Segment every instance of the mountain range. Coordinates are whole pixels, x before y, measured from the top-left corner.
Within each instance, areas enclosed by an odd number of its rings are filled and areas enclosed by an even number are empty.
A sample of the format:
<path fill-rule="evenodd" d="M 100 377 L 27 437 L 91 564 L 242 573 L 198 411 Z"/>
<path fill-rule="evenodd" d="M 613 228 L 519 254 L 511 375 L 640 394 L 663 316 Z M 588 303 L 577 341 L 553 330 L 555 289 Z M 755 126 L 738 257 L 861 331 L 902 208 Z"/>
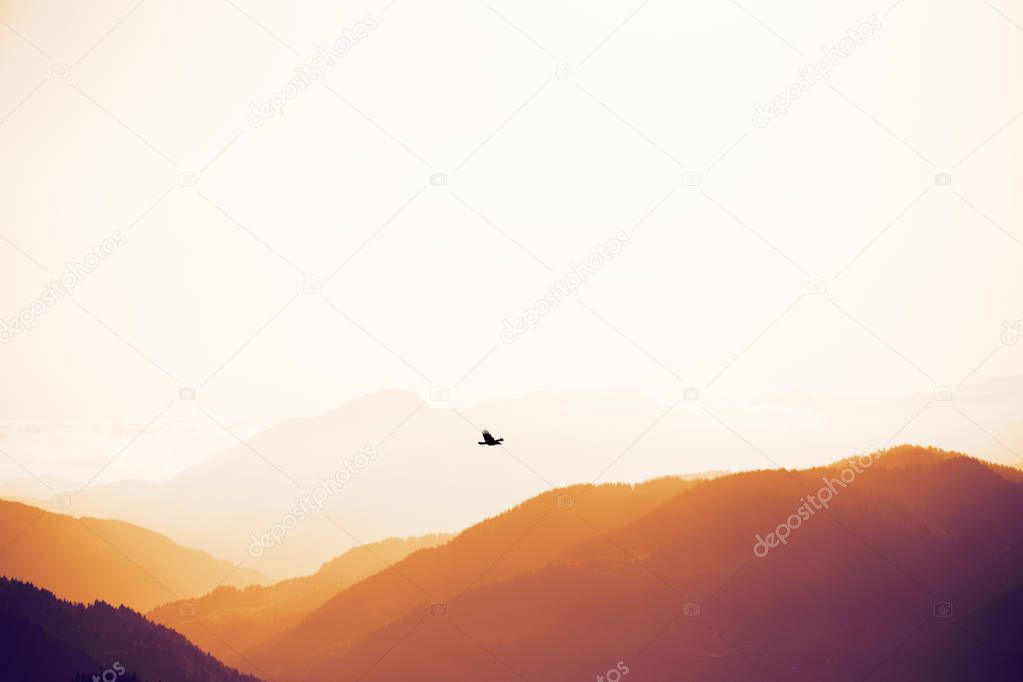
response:
<path fill-rule="evenodd" d="M 546 490 L 454 535 L 384 541 L 338 557 L 313 575 L 263 587 L 217 589 L 200 597 L 171 601 L 152 610 L 147 620 L 125 608 L 90 606 L 119 624 L 98 630 L 83 621 L 79 630 L 29 625 L 24 610 L 3 616 L 21 633 L 25 650 L 58 652 L 75 666 L 128 658 L 107 647 L 113 630 L 170 626 L 244 672 L 272 682 L 488 679 L 538 682 L 596 678 L 675 679 L 681 674 L 714 682 L 750 680 L 1017 680 L 1023 657 L 1017 641 L 1023 614 L 1023 471 L 932 448 L 901 446 L 806 469 L 770 469 L 701 478 L 663 477 L 640 484 L 580 484 Z M 40 568 L 27 579 L 44 588 L 53 577 Z M 170 644 L 146 636 L 159 660 Z M 209 675 L 232 674 L 211 658 Z M 61 536 L 52 535 L 41 552 L 59 548 Z M 152 672 L 130 668 L 145 682 Z M 35 589 L 8 580 L 8 589 Z"/>
<path fill-rule="evenodd" d="M 814 469 L 748 472 L 687 485 L 672 482 L 636 487 L 571 488 L 542 495 L 467 530 L 443 546 L 418 553 L 334 597 L 280 637 L 249 653 L 252 660 L 278 680 L 517 679 L 562 680 L 600 674 L 624 660 L 637 679 L 673 679 L 681 669 L 699 679 L 736 680 L 755 678 L 808 680 L 929 679 L 932 657 L 954 655 L 934 643 L 970 619 L 1005 620 L 997 604 L 1023 585 L 1023 480 L 1018 471 L 935 450 L 900 448 L 880 454 L 847 484 L 842 477 L 856 459 Z M 797 512 L 809 496 L 837 479 L 829 506 L 802 522 Z M 794 518 L 801 524 L 762 558 L 754 552 L 756 541 Z M 1023 616 L 1012 614 L 1001 626 L 1019 628 Z M 967 646 L 956 655 L 975 658 L 979 651 Z"/>
<path fill-rule="evenodd" d="M 48 500 L 30 495 L 32 480 L 6 485 L 26 502 L 55 511 L 123 520 L 155 530 L 182 544 L 204 550 L 277 579 L 314 572 L 324 562 L 350 548 L 386 536 L 407 537 L 458 530 L 543 491 L 583 481 L 642 481 L 663 474 L 805 466 L 906 441 L 952 448 L 1008 464 L 1019 464 L 1023 443 L 1023 422 L 1011 407 L 1023 399 L 1023 377 L 1010 377 L 870 404 L 785 395 L 750 403 L 714 403 L 681 397 L 673 407 L 621 392 L 543 393 L 461 409 L 443 400 L 428 401 L 405 391 L 383 391 L 359 398 L 318 416 L 284 421 L 166 481 L 98 484 L 72 495 L 67 510 L 53 509 Z M 320 491 L 325 503 L 287 533 L 283 542 L 254 557 L 250 545 L 293 512 L 297 499 Z M 369 448 L 377 455 L 345 478 L 344 484 L 323 495 L 324 483 Z M 503 448 L 484 452 L 476 444 L 482 427 L 506 437 Z"/>

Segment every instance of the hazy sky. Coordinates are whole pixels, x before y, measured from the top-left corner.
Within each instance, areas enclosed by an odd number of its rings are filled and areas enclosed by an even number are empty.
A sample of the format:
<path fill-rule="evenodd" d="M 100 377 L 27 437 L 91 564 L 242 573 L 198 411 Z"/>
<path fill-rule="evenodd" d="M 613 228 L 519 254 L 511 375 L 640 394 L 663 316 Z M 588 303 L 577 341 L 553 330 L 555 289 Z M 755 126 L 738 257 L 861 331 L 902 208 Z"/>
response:
<path fill-rule="evenodd" d="M 623 387 L 669 402 L 696 385 L 708 400 L 735 400 L 796 390 L 825 397 L 873 399 L 1023 372 L 1023 344 L 1003 344 L 1004 325 L 1023 319 L 1021 204 L 1023 9 L 1005 0 L 842 2 L 552 2 L 497 0 L 339 2 L 262 0 L 1 0 L 0 22 L 0 318 L 11 320 L 38 301 L 29 328 L 0 344 L 0 421 L 8 434 L 35 427 L 38 448 L 93 448 L 90 431 L 121 445 L 147 423 L 176 434 L 161 447 L 186 461 L 191 436 L 219 447 L 262 424 L 321 411 L 382 387 L 408 388 L 426 397 L 433 385 L 451 387 L 452 400 L 464 404 L 539 390 Z M 503 322 L 520 317 L 622 230 L 629 242 L 535 321 L 535 329 L 505 343 Z M 65 295 L 43 297 L 43 287 L 107 238 L 117 245 Z M 363 36 L 300 92 L 282 91 L 291 80 L 322 66 L 316 51 L 351 33 Z M 754 112 L 794 84 L 799 93 L 783 114 L 754 126 Z M 832 54 L 826 81 L 807 67 Z M 181 387 L 197 387 L 197 401 L 178 401 Z M 253 116 L 267 100 L 279 105 L 273 115 Z M 303 293 L 308 280 L 322 281 L 322 293 Z"/>

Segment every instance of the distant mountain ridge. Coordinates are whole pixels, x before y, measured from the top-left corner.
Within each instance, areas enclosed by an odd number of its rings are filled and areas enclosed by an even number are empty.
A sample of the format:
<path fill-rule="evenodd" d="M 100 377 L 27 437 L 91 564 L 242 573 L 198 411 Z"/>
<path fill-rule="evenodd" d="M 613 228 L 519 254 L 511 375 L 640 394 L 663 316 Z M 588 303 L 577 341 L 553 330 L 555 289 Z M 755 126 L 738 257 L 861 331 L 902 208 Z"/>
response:
<path fill-rule="evenodd" d="M 113 604 L 123 604 L 139 610 L 146 610 L 172 599 L 203 594 L 219 584 L 242 586 L 269 581 L 256 571 L 217 559 L 202 551 L 184 547 L 153 531 L 121 521 L 74 517 L 53 513 L 19 503 L 0 500 L 0 575 L 28 581 L 52 591 L 62 598 L 83 602 L 101 599 Z"/>
<path fill-rule="evenodd" d="M 150 611 L 147 616 L 154 621 L 175 629 L 203 650 L 210 651 L 222 661 L 234 665 L 244 665 L 239 653 L 260 644 L 269 637 L 299 623 L 304 616 L 343 590 L 374 574 L 386 569 L 420 549 L 438 546 L 449 540 L 450 535 L 436 534 L 414 538 L 393 538 L 354 548 L 326 563 L 315 574 L 290 579 L 266 586 L 252 585 L 240 590 L 234 587 L 220 587 L 198 599 L 181 600 L 165 604 Z"/>
<path fill-rule="evenodd" d="M 285 420 L 162 483 L 142 485 L 107 484 L 71 497 L 70 512 L 106 518 L 118 518 L 159 531 L 182 544 L 203 549 L 277 579 L 312 573 L 324 561 L 367 539 L 457 531 L 547 489 L 583 481 L 644 481 L 661 475 L 726 469 L 736 471 L 782 466 L 803 468 L 889 442 L 894 434 L 907 441 L 944 446 L 979 454 L 993 461 L 1016 462 L 1010 449 L 1023 448 L 1023 422 L 1015 407 L 1023 402 L 1023 376 L 967 384 L 941 397 L 919 393 L 871 404 L 788 395 L 745 404 L 715 403 L 705 399 L 660 403 L 629 392 L 543 392 L 465 407 L 399 390 L 384 390 L 363 396 L 316 416 Z M 294 496 L 311 493 L 317 482 L 368 445 L 381 455 L 344 485 L 344 493 L 331 496 L 321 514 L 315 514 L 288 534 L 287 545 L 254 558 L 248 554 L 249 536 L 275 524 L 294 506 Z M 499 428 L 505 444 L 483 455 L 476 445 L 480 428 Z M 338 523 L 358 539 L 336 531 Z"/>

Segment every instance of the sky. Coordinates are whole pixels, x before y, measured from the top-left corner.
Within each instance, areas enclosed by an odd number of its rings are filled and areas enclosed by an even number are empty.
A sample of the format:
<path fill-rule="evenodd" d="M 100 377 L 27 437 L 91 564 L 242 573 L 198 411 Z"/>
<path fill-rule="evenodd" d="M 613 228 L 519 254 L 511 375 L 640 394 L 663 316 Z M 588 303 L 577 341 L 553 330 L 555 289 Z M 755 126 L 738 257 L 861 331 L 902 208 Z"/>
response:
<path fill-rule="evenodd" d="M 23 465 L 38 457 L 104 458 L 141 445 L 148 455 L 113 476 L 160 478 L 285 418 L 314 415 L 381 388 L 399 388 L 465 405 L 541 391 L 625 389 L 668 404 L 693 387 L 708 401 L 739 402 L 793 392 L 832 399 L 879 400 L 1022 373 L 1023 349 L 1005 340 L 1023 331 L 1023 234 L 1020 217 L 1023 11 L 1004 0 L 841 2 L 547 2 L 496 0 L 293 2 L 243 0 L 1 1 L 0 10 L 0 268 L 0 318 L 7 321 L 0 351 L 0 447 Z M 792 86 L 798 93 L 780 111 L 768 107 Z M 24 474 L 8 460 L 0 463 L 0 479 Z M 67 276 L 73 292 L 44 287 Z M 344 46 L 328 63 L 322 50 Z"/>

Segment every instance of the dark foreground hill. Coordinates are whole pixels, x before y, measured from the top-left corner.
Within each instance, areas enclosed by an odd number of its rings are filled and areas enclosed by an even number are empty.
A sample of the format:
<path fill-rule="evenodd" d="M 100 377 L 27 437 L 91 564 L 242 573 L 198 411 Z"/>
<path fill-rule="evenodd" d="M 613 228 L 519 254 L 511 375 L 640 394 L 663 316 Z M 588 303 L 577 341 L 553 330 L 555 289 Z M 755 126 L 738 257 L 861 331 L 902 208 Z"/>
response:
<path fill-rule="evenodd" d="M 125 607 L 115 608 L 101 601 L 87 606 L 60 600 L 51 593 L 24 582 L 3 578 L 0 584 L 0 680 L 54 682 L 101 679 L 115 675 L 122 682 L 259 682 L 256 678 L 226 667 L 211 656 L 200 651 L 179 634 L 149 621 L 139 614 Z"/>

